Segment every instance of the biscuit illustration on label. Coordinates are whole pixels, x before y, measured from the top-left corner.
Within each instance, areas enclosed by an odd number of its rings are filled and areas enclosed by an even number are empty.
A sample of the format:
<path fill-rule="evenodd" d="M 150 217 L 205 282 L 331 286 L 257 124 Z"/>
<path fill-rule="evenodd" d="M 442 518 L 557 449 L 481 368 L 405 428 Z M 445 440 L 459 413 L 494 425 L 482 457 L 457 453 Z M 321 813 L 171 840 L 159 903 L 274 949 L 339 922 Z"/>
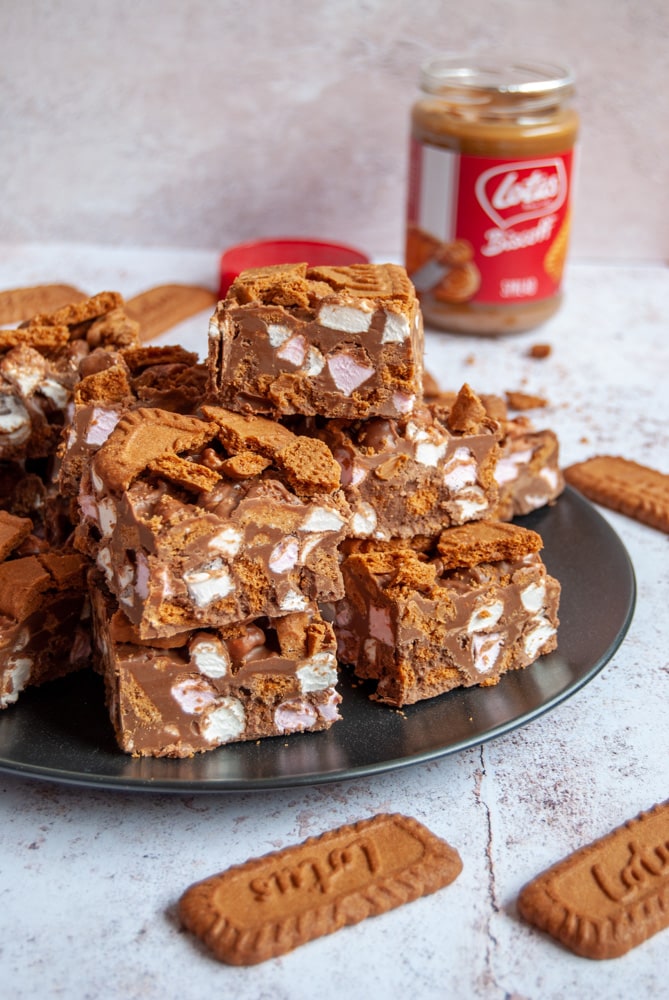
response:
<path fill-rule="evenodd" d="M 606 836 L 579 850 L 545 872 L 523 889 L 518 900 L 519 913 L 529 922 L 547 932 L 577 954 L 594 959 L 605 959 L 621 956 L 669 925 L 669 800 L 627 822 Z"/>
<path fill-rule="evenodd" d="M 557 286 L 561 282 L 567 255 L 570 230 L 570 218 L 568 213 L 562 223 L 544 258 L 544 270 Z"/>
<path fill-rule="evenodd" d="M 283 954 L 308 941 L 382 913 L 448 885 L 461 872 L 462 864 L 456 851 L 412 818 L 397 814 L 382 814 L 354 825 L 341 827 L 303 843 L 230 868 L 187 889 L 179 903 L 179 914 L 184 926 L 200 937 L 220 961 L 238 965 L 254 964 Z"/>
<path fill-rule="evenodd" d="M 481 277 L 478 267 L 470 261 L 455 266 L 451 266 L 439 283 L 434 287 L 433 292 L 435 298 L 440 301 L 456 304 L 468 301 L 475 296 L 480 287 Z"/>
<path fill-rule="evenodd" d="M 445 266 L 452 267 L 460 267 L 473 261 L 474 255 L 474 249 L 470 241 L 463 239 L 458 239 L 442 244 L 436 257 L 437 261 Z"/>
<path fill-rule="evenodd" d="M 422 267 L 429 261 L 434 259 L 442 246 L 441 242 L 437 237 L 413 224 L 407 226 L 406 238 L 405 259 L 407 272 L 411 275 Z"/>

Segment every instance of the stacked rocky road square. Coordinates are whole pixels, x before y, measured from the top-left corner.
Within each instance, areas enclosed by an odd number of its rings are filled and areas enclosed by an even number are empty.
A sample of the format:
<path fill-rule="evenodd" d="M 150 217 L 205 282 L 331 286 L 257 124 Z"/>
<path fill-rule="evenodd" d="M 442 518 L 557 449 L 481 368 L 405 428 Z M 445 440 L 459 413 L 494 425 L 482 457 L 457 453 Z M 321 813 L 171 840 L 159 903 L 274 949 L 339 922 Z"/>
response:
<path fill-rule="evenodd" d="M 322 613 L 334 623 L 339 660 L 373 683 L 372 697 L 398 707 L 465 685 L 495 683 L 506 670 L 523 667 L 556 646 L 559 583 L 548 576 L 538 553 L 542 542 L 535 532 L 499 521 L 535 508 L 556 497 L 562 486 L 553 434 L 536 433 L 526 422 L 510 420 L 500 399 L 481 399 L 465 384 L 457 394 L 424 393 L 422 318 L 415 292 L 404 270 L 394 265 L 308 268 L 301 265 L 242 273 L 218 308 L 210 328 L 209 357 L 211 394 L 251 420 L 268 413 L 301 435 L 326 444 L 340 467 L 342 493 L 352 513 L 339 548 L 345 591 L 338 600 L 317 596 Z"/>
<path fill-rule="evenodd" d="M 0 331 L 0 709 L 14 704 L 25 687 L 38 685 L 86 666 L 90 659 L 90 649 L 85 559 L 73 549 L 71 513 L 56 484 L 54 464 L 64 426 L 68 423 L 73 392 L 79 378 L 79 366 L 91 355 L 138 343 L 138 326 L 126 316 L 119 293 L 105 292 L 50 313 L 41 313 L 25 320 L 20 327 Z"/>
<path fill-rule="evenodd" d="M 343 668 L 370 682 L 370 696 L 397 707 L 465 685 L 494 684 L 505 671 L 523 667 L 555 647 L 559 588 L 540 560 L 541 537 L 509 520 L 552 500 L 562 489 L 554 435 L 509 418 L 500 399 L 477 396 L 466 384 L 456 393 L 424 392 L 422 317 L 414 290 L 403 268 L 391 264 L 312 268 L 293 264 L 240 274 L 210 322 L 208 363 L 179 347 L 146 347 L 134 339 L 86 344 L 64 394 L 61 443 L 55 469 L 43 478 L 73 530 L 66 544 L 87 562 L 95 666 L 104 677 L 109 710 L 119 746 L 129 754 L 183 757 L 233 741 L 329 728 L 339 717 L 338 669 Z M 14 492 L 1 506 L 17 515 Z"/>

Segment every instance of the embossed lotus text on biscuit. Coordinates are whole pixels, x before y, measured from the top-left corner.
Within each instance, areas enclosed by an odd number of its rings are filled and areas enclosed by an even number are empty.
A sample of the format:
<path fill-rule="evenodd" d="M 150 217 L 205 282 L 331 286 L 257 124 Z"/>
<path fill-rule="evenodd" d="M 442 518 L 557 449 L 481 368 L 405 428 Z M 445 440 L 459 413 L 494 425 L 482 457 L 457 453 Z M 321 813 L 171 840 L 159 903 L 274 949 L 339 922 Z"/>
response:
<path fill-rule="evenodd" d="M 337 889 L 337 880 L 341 881 L 341 876 L 355 869 L 357 877 L 363 879 L 365 874 L 374 874 L 380 870 L 381 863 L 377 849 L 372 841 L 360 839 L 352 842 L 344 847 L 333 849 L 323 861 L 317 856 L 309 857 L 301 861 L 295 866 L 277 869 L 263 879 L 253 879 L 249 884 L 255 899 L 260 902 L 291 893 L 303 891 L 308 893 L 315 890 L 325 894 Z"/>
<path fill-rule="evenodd" d="M 654 889 L 669 878 L 669 839 L 651 848 L 645 848 L 632 839 L 628 845 L 629 859 L 621 869 L 613 874 L 607 871 L 606 866 L 598 864 L 592 865 L 591 872 L 594 880 L 605 895 L 614 902 L 628 902 Z"/>

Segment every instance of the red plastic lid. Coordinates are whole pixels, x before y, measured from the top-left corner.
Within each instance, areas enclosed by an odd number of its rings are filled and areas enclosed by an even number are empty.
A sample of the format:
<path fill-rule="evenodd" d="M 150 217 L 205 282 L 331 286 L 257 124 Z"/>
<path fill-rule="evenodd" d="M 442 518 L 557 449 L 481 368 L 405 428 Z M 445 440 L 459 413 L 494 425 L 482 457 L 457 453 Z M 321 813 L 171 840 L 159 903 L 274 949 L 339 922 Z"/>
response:
<path fill-rule="evenodd" d="M 231 247 L 222 254 L 220 264 L 220 298 L 224 297 L 230 285 L 242 270 L 285 263 L 298 263 L 305 262 L 311 266 L 325 265 L 344 266 L 359 263 L 368 263 L 369 259 L 361 250 L 342 244 L 299 238 L 275 238 L 248 242 Z"/>

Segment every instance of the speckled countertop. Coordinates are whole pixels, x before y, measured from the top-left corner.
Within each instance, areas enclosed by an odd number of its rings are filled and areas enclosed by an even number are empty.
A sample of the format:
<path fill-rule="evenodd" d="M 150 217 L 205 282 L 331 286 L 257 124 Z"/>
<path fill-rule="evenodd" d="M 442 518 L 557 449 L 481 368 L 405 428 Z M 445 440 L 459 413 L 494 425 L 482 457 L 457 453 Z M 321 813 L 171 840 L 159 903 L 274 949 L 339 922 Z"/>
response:
<path fill-rule="evenodd" d="M 546 1000 L 666 996 L 667 930 L 617 961 L 593 962 L 575 956 L 519 920 L 514 903 L 521 885 L 562 857 L 669 795 L 669 644 L 667 536 L 615 514 L 601 511 L 628 548 L 638 581 L 637 608 L 627 637 L 603 671 L 571 698 L 523 728 L 464 752 L 378 775 L 316 786 L 257 792 L 193 795 L 95 790 L 0 773 L 0 991 L 17 998 L 148 998 L 234 996 L 239 1000 L 399 996 Z M 427 333 L 427 368 L 449 389 L 467 381 L 480 393 L 520 389 L 546 397 L 550 405 L 532 414 L 538 426 L 554 427 L 560 438 L 564 465 L 598 453 L 622 454 L 669 473 L 667 374 L 669 370 L 669 268 L 572 263 L 563 310 L 539 331 L 497 341 Z M 455 883 L 436 894 L 310 944 L 285 957 L 245 969 L 217 964 L 177 923 L 174 904 L 188 884 L 233 864 L 386 810 L 411 814 L 459 850 L 465 867 Z M 127 296 L 164 281 L 200 282 L 216 287 L 216 256 L 210 253 L 106 250 L 94 247 L 0 247 L 0 288 L 64 280 L 91 292 L 115 287 Z M 206 315 L 163 336 L 203 350 L 206 334 Z M 530 359 L 527 347 L 538 342 L 552 345 L 548 359 Z M 605 606 L 582 607 L 584 631 Z"/>

